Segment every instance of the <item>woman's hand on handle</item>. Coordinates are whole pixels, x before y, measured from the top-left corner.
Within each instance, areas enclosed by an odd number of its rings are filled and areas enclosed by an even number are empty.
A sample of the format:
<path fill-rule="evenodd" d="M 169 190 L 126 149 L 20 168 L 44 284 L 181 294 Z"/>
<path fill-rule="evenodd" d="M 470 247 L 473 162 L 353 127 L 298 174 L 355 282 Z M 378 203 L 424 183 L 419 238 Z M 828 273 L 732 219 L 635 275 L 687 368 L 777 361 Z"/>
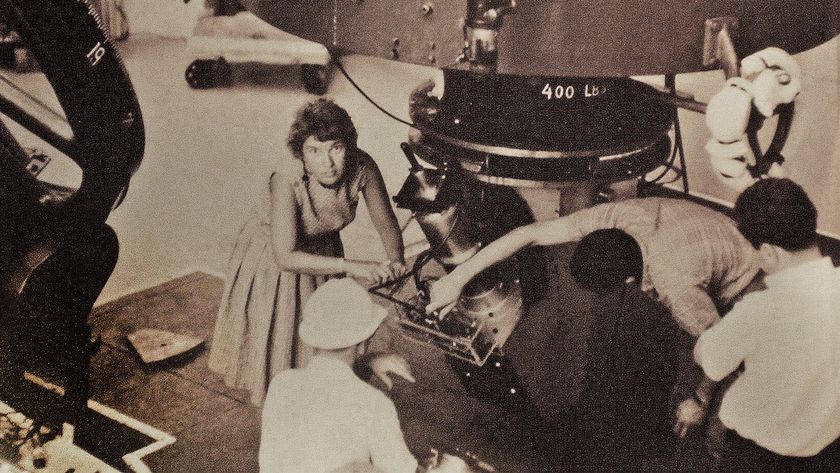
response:
<path fill-rule="evenodd" d="M 408 269 L 400 262 L 392 262 L 388 261 L 379 263 L 374 262 L 351 260 L 345 260 L 345 272 L 350 276 L 361 279 L 370 284 L 377 285 L 391 281 L 404 274 Z"/>
<path fill-rule="evenodd" d="M 403 261 L 391 261 L 387 263 L 391 276 L 391 280 L 396 279 L 404 275 L 408 272 L 408 268 Z"/>
<path fill-rule="evenodd" d="M 402 262 L 396 261 L 385 261 L 378 264 L 377 273 L 380 279 L 378 284 L 384 284 L 395 280 L 407 272 L 406 266 Z"/>
<path fill-rule="evenodd" d="M 384 282 L 386 275 L 379 263 L 353 260 L 345 260 L 344 264 L 346 273 L 350 276 L 362 280 L 367 283 L 376 285 Z"/>

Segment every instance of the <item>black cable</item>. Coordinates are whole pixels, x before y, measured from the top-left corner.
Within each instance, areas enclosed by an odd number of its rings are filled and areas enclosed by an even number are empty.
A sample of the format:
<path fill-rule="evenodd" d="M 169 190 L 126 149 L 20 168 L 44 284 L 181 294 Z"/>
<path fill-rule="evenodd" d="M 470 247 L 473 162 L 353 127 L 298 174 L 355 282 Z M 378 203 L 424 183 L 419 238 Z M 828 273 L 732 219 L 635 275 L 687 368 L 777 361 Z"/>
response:
<path fill-rule="evenodd" d="M 664 170 L 655 178 L 649 181 L 644 180 L 644 185 L 650 185 L 658 183 L 669 171 L 673 170 L 677 170 L 678 174 L 682 172 L 682 170 L 674 166 L 674 163 L 676 159 L 677 148 L 675 143 L 670 156 Z"/>
<path fill-rule="evenodd" d="M 682 172 L 683 189 L 685 194 L 689 194 L 689 186 L 687 172 L 687 168 L 681 133 L 681 128 L 679 118 L 679 109 L 675 108 L 674 113 L 675 135 L 675 146 L 679 149 L 680 165 Z M 668 74 L 665 79 L 666 87 L 670 88 L 672 96 L 676 94 L 675 74 Z"/>
<path fill-rule="evenodd" d="M 675 107 L 674 117 L 675 135 L 675 145 L 664 171 L 654 179 L 649 181 L 642 179 L 645 185 L 655 184 L 659 181 L 671 170 L 676 170 L 678 176 L 673 180 L 667 183 L 673 182 L 682 176 L 684 191 L 688 193 L 688 186 L 687 175 L 685 171 L 685 159 L 678 115 L 678 111 Z M 387 116 L 400 123 L 416 129 L 421 129 L 414 123 L 403 119 L 390 112 L 380 105 L 367 94 L 355 81 L 346 70 L 341 63 L 336 52 L 333 48 L 328 48 L 331 61 L 354 88 L 370 103 L 376 108 Z M 681 167 L 673 166 L 679 149 Z M 421 130 L 433 136 L 437 134 L 431 130 Z M 670 78 L 673 84 L 673 74 L 669 74 L 666 78 L 666 82 Z M 676 95 L 676 91 L 672 84 L 671 89 L 672 95 Z"/>
<path fill-rule="evenodd" d="M 682 140 L 681 128 L 678 112 L 679 109 L 675 106 L 673 116 L 673 121 L 675 132 L 675 137 L 672 151 L 664 170 L 652 180 L 643 180 L 645 185 L 657 184 L 669 171 L 674 170 L 677 172 L 677 176 L 667 184 L 673 182 L 682 177 L 683 181 L 684 192 L 688 193 L 688 188 L 686 168 L 684 150 Z M 676 95 L 675 78 L 674 74 L 668 74 L 665 78 L 666 87 L 670 90 L 671 95 Z M 680 157 L 680 168 L 674 165 L 678 152 Z"/>
<path fill-rule="evenodd" d="M 369 96 L 362 89 L 351 77 L 340 62 L 338 57 L 334 49 L 328 48 L 331 60 L 339 70 L 350 83 L 366 100 L 383 113 L 389 117 L 401 123 L 409 126 L 413 128 L 418 128 L 414 123 L 404 120 L 388 111 L 381 106 Z"/>

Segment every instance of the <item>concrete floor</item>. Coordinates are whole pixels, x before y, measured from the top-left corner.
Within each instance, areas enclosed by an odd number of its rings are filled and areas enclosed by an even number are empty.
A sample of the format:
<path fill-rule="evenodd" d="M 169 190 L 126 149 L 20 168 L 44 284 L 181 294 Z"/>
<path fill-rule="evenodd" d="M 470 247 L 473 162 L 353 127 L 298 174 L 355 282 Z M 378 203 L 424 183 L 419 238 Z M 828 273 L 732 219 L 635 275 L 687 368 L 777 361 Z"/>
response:
<path fill-rule="evenodd" d="M 260 409 L 248 403 L 248 392 L 226 387 L 220 376 L 206 368 L 209 349 L 167 365 L 144 365 L 126 340 L 126 335 L 138 329 L 151 327 L 191 335 L 210 340 L 222 287 L 222 280 L 203 273 L 193 273 L 101 306 L 89 317 L 92 327 L 102 338 L 102 347 L 91 362 L 92 397 L 102 403 L 174 436 L 175 443 L 143 459 L 154 472 L 257 472 L 257 454 L 259 443 Z M 376 344 L 406 356 L 417 378 L 416 385 L 398 379 L 389 395 L 396 403 L 407 444 L 418 457 L 427 457 L 430 449 L 470 451 L 503 472 L 532 472 L 548 471 L 539 455 L 540 443 L 536 440 L 534 419 L 512 410 L 468 396 L 439 350 L 398 339 L 389 323 L 376 334 Z"/>
<path fill-rule="evenodd" d="M 143 459 L 154 472 L 192 471 L 201 472 L 257 471 L 260 416 L 259 409 L 247 403 L 247 393 L 227 388 L 220 377 L 207 369 L 207 350 L 173 364 L 153 366 L 144 365 L 125 337 L 139 328 L 153 328 L 210 339 L 222 288 L 220 279 L 201 273 L 193 273 L 101 306 L 91 314 L 90 323 L 95 332 L 102 337 L 102 347 L 92 360 L 91 377 L 92 397 L 100 402 L 176 437 L 174 444 Z"/>

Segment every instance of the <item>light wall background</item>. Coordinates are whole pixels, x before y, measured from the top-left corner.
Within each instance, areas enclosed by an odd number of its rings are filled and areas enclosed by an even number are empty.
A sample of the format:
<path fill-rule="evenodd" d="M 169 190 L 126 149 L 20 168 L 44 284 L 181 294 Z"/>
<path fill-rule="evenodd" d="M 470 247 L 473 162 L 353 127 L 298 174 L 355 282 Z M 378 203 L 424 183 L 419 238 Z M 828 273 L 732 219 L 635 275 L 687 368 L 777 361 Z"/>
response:
<path fill-rule="evenodd" d="M 191 34 L 197 18 L 206 12 L 205 0 L 122 0 L 122 5 L 129 20 L 131 31 L 136 34 L 145 34 L 171 38 L 185 38 Z"/>
<path fill-rule="evenodd" d="M 147 132 L 146 159 L 135 176 L 127 200 L 108 220 L 118 232 L 122 248 L 119 264 L 100 299 L 100 303 L 198 269 L 221 274 L 236 235 L 262 185 L 266 173 L 281 148 L 295 109 L 314 97 L 305 93 L 299 81 L 296 68 L 238 67 L 234 70 L 235 85 L 229 89 L 191 90 L 183 79 L 184 69 L 192 59 L 186 41 L 197 18 L 206 11 L 201 0 L 123 0 L 131 28 L 131 37 L 119 45 L 142 106 Z M 802 92 L 796 103 L 796 118 L 784 151 L 789 175 L 806 188 L 820 210 L 820 230 L 840 236 L 840 118 L 840 70 L 838 66 L 838 38 L 796 57 L 805 73 Z M 350 112 L 360 132 L 360 146 L 370 152 L 382 170 L 390 194 L 396 194 L 407 173 L 407 165 L 398 144 L 406 139 L 409 128 L 388 118 L 369 103 L 337 72 L 327 93 Z M 381 106 L 406 119 L 409 93 L 417 84 L 438 74 L 434 69 L 351 55 L 343 60 L 350 74 Z M 691 192 L 726 204 L 734 201 L 735 193 L 718 183 L 702 147 L 708 138 L 703 115 L 681 111 Z M 343 234 L 349 256 L 370 259 L 382 258 L 383 250 L 362 206 L 357 219 Z M 705 102 L 723 85 L 723 74 L 719 71 L 678 75 L 677 87 Z M 523 191 L 527 200 L 534 203 L 537 218 L 550 218 L 557 205 L 557 194 L 551 191 Z M 408 227 L 408 243 L 422 238 L 416 228 Z M 401 223 L 410 217 L 406 211 L 397 210 Z M 772 135 L 773 125 L 768 122 L 765 139 Z"/>

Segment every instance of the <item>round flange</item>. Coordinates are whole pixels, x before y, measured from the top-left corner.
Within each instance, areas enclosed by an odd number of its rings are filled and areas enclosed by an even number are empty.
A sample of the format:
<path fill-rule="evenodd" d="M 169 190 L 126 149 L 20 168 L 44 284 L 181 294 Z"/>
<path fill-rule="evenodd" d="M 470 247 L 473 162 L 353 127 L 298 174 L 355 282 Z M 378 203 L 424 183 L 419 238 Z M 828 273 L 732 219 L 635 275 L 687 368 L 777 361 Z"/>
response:
<path fill-rule="evenodd" d="M 515 76 L 500 74 L 484 74 L 450 69 L 444 72 L 444 94 L 439 98 L 432 95 L 427 83 L 419 86 L 411 96 L 410 113 L 420 133 L 413 138 L 412 145 L 419 156 L 436 165 L 454 162 L 486 182 L 516 186 L 544 186 L 560 182 L 599 179 L 626 179 L 644 174 L 665 162 L 670 148 L 668 134 L 672 124 L 674 108 L 658 98 L 659 92 L 649 85 L 628 78 L 564 78 Z"/>

